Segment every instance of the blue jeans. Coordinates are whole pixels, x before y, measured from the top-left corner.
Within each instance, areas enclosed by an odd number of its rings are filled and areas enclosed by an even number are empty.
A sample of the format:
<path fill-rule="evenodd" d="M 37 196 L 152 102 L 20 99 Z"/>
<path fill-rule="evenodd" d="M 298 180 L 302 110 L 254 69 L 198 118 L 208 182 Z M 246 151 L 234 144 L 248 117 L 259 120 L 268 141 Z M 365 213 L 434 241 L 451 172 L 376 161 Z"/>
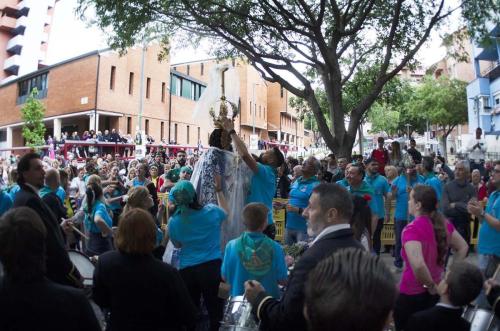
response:
<path fill-rule="evenodd" d="M 307 230 L 305 231 L 289 229 L 285 229 L 285 244 L 288 245 L 292 245 L 300 241 L 307 241 L 308 237 Z"/>
<path fill-rule="evenodd" d="M 402 247 L 401 238 L 402 232 L 405 227 L 408 223 L 406 220 L 395 220 L 394 225 L 395 223 L 395 247 L 394 258 L 395 256 L 394 264 L 396 267 L 401 268 L 403 267 L 403 261 L 401 255 L 401 251 Z"/>
<path fill-rule="evenodd" d="M 492 258 L 492 255 L 486 254 L 478 254 L 478 266 L 484 277 L 484 274 L 488 265 L 490 258 Z M 491 309 L 491 306 L 487 300 L 486 295 L 486 294 L 483 287 L 478 297 L 476 299 L 476 305 L 481 308 L 487 309 Z"/>

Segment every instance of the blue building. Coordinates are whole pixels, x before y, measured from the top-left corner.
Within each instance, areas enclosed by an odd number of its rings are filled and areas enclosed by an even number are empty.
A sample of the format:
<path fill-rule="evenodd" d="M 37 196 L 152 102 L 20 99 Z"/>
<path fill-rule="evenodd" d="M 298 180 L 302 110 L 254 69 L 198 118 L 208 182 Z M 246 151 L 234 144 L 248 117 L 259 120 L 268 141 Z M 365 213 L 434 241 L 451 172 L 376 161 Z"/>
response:
<path fill-rule="evenodd" d="M 467 86 L 469 133 L 473 136 L 477 127 L 481 127 L 488 145 L 488 152 L 498 152 L 499 146 L 498 137 L 500 134 L 500 35 L 500 25 L 492 25 L 489 27 L 490 35 L 490 45 L 482 46 L 473 43 L 473 57 L 475 76 L 476 78 Z"/>

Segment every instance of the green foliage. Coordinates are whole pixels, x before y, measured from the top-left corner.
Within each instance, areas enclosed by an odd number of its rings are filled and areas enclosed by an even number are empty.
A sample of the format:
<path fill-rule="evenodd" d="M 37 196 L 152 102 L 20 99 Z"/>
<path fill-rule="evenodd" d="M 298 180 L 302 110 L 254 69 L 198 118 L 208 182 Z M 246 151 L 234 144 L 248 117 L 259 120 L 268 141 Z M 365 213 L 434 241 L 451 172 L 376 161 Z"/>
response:
<path fill-rule="evenodd" d="M 414 98 L 410 99 L 407 107 L 414 116 L 418 115 L 429 120 L 430 124 L 438 125 L 441 129 L 444 137 L 447 137 L 456 126 L 467 122 L 467 104 L 466 87 L 467 83 L 459 80 L 442 77 L 437 79 L 427 76 L 422 83 L 416 90 Z"/>
<path fill-rule="evenodd" d="M 30 147 L 35 147 L 44 145 L 45 143 L 44 137 L 46 129 L 43 120 L 45 112 L 45 108 L 43 104 L 36 98 L 38 94 L 38 90 L 35 87 L 30 94 L 25 104 L 21 109 L 22 117 L 24 124 L 22 128 L 22 132 L 23 136 L 26 141 L 26 145 Z"/>
<path fill-rule="evenodd" d="M 153 36 L 158 36 L 165 40 L 175 35 L 175 45 L 180 41 L 197 46 L 200 38 L 209 38 L 211 42 L 211 53 L 219 58 L 244 56 L 267 81 L 279 83 L 290 92 L 304 100 L 314 115 L 319 129 L 326 143 L 335 153 L 349 156 L 359 127 L 371 107 L 389 83 L 403 67 L 415 66 L 415 55 L 428 38 L 432 30 L 438 29 L 455 10 L 462 9 L 465 16 L 470 18 L 469 31 L 480 34 L 485 30 L 475 27 L 484 25 L 483 17 L 493 17 L 490 11 L 498 9 L 498 0 L 468 0 L 461 3 L 459 8 L 450 8 L 445 0 L 382 1 L 372 0 L 336 0 L 328 1 L 306 0 L 202 0 L 79 0 L 78 13 L 83 17 L 88 8 L 95 8 L 97 26 L 110 33 L 110 46 L 123 50 Z M 349 116 L 349 126 L 344 124 Z"/>

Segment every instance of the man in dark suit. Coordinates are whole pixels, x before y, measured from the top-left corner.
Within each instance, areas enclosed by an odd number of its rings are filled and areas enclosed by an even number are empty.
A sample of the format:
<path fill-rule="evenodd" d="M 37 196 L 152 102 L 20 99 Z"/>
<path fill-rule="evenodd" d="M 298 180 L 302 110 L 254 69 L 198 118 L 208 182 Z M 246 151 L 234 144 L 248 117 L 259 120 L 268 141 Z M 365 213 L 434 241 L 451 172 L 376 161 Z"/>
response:
<path fill-rule="evenodd" d="M 349 247 L 362 249 L 361 244 L 354 239 L 349 223 L 353 211 L 353 207 L 350 195 L 345 188 L 337 184 L 320 184 L 312 191 L 308 207 L 304 210 L 303 215 L 308 221 L 308 234 L 315 238 L 295 266 L 293 271 L 288 280 L 288 287 L 280 301 L 274 299 L 267 293 L 259 282 L 252 280 L 245 283 L 245 293 L 247 298 L 252 305 L 252 310 L 261 323 L 261 330 L 285 330 L 289 331 L 298 330 L 302 331 L 308 329 L 303 315 L 304 299 L 304 287 L 309 273 L 321 261 L 340 249 Z"/>
<path fill-rule="evenodd" d="M 46 257 L 47 277 L 51 280 L 60 284 L 78 287 L 82 287 L 81 277 L 78 271 L 70 260 L 64 245 L 64 238 L 57 218 L 46 204 L 38 195 L 39 189 L 43 186 L 45 173 L 42 162 L 39 155 L 35 153 L 28 153 L 21 158 L 18 164 L 18 183 L 21 189 L 16 195 L 14 203 L 14 207 L 26 206 L 35 211 L 41 218 L 47 230 Z"/>
<path fill-rule="evenodd" d="M 407 326 L 406 331 L 416 331 L 420 330 L 431 331 L 469 331 L 471 326 L 469 322 L 462 318 L 463 306 L 467 305 L 478 296 L 483 286 L 483 278 L 480 269 L 473 264 L 466 262 L 455 262 L 449 269 L 446 276 L 440 283 L 437 289 L 440 296 L 440 302 L 435 306 L 429 309 L 414 314 L 409 320 Z"/>

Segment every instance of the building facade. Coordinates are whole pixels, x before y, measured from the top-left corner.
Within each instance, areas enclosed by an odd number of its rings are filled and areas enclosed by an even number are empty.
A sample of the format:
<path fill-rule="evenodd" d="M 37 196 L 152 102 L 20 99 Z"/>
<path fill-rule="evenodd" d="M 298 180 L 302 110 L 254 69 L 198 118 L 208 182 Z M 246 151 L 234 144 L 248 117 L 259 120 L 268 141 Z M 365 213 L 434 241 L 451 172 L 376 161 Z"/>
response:
<path fill-rule="evenodd" d="M 59 0 L 0 0 L 0 82 L 4 83 L 35 71 L 45 66 L 50 32 L 55 4 Z"/>
<path fill-rule="evenodd" d="M 500 26 L 491 24 L 489 25 L 490 44 L 481 46 L 474 43 L 473 54 L 473 66 L 475 75 L 475 79 L 468 84 L 467 88 L 468 108 L 469 132 L 472 136 L 476 128 L 481 127 L 485 136 L 488 147 L 488 152 L 493 153 L 500 153 L 500 144 L 497 139 L 500 135 L 500 30 Z"/>
<path fill-rule="evenodd" d="M 298 113 L 288 105 L 292 94 L 275 83 L 270 83 L 261 78 L 260 74 L 249 64 L 242 60 L 228 60 L 226 64 L 236 69 L 239 82 L 239 97 L 240 113 L 235 119 L 235 129 L 246 144 L 250 145 L 252 135 L 256 135 L 258 140 L 283 143 L 291 146 L 304 147 L 304 131 L 303 122 L 299 120 Z M 194 106 L 199 95 L 191 91 L 189 84 L 199 87 L 200 91 L 207 87 L 211 70 L 218 63 L 215 59 L 185 63 L 173 64 L 171 68 L 172 86 L 172 122 L 174 135 L 172 140 L 180 144 L 187 143 L 188 132 L 190 132 L 190 141 L 196 138 L 205 146 L 208 141 L 208 123 L 199 123 L 193 113 Z M 193 128 L 196 128 L 196 134 L 192 134 Z M 193 91 L 197 91 L 198 87 L 194 87 Z"/>
<path fill-rule="evenodd" d="M 77 132 L 81 135 L 83 131 L 95 129 L 103 131 L 107 129 L 115 129 L 123 134 L 134 135 L 139 128 L 159 140 L 167 135 L 168 109 L 169 61 L 159 62 L 157 56 L 160 49 L 158 45 L 150 45 L 147 49 L 139 48 L 130 48 L 125 56 L 121 56 L 116 52 L 109 50 L 92 52 L 36 71 L 8 82 L 0 86 L 0 99 L 2 103 L 2 115 L 0 119 L 0 137 L 4 148 L 25 146 L 21 132 L 22 122 L 21 110 L 31 90 L 36 87 L 39 92 L 38 97 L 46 107 L 45 119 L 47 134 L 59 138 L 62 132 Z M 144 71 L 141 70 L 141 64 L 144 59 Z"/>

